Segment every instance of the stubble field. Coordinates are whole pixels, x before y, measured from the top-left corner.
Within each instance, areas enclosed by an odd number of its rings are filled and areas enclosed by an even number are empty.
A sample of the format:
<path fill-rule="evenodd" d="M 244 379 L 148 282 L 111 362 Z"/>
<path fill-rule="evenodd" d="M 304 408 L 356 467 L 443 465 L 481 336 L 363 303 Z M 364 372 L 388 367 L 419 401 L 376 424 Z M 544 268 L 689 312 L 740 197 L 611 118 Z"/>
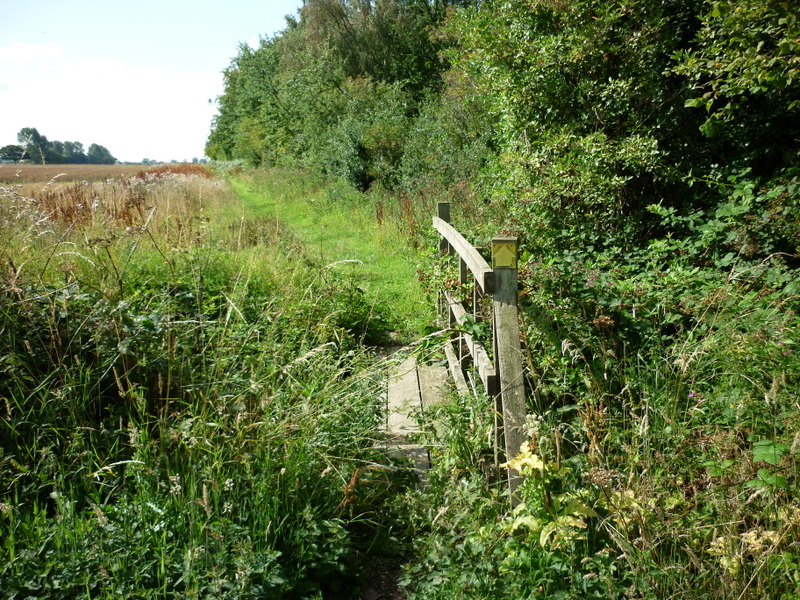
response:
<path fill-rule="evenodd" d="M 55 179 L 65 181 L 90 180 L 97 180 L 123 176 L 130 176 L 147 169 L 149 165 L 133 164 L 101 165 L 71 164 L 42 165 L 33 164 L 0 164 L 0 183 L 13 184 L 18 184 L 45 182 Z"/>

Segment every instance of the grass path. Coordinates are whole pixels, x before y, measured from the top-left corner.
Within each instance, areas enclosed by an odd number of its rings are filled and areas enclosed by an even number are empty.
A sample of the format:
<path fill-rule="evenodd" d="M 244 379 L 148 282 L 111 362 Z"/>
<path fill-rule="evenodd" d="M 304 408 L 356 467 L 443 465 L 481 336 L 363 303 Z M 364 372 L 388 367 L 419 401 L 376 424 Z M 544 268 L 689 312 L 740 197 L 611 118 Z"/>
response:
<path fill-rule="evenodd" d="M 294 239 L 286 243 L 299 243 L 308 258 L 328 270 L 335 270 L 338 276 L 352 278 L 378 310 L 388 318 L 404 342 L 417 337 L 434 318 L 434 302 L 422 291 L 417 278 L 417 265 L 425 258 L 420 252 L 410 247 L 398 224 L 388 219 L 379 225 L 372 202 L 366 197 L 345 188 L 323 187 L 295 173 L 272 171 L 233 177 L 230 183 L 243 203 L 246 218 L 271 217 L 277 219 L 291 234 Z"/>

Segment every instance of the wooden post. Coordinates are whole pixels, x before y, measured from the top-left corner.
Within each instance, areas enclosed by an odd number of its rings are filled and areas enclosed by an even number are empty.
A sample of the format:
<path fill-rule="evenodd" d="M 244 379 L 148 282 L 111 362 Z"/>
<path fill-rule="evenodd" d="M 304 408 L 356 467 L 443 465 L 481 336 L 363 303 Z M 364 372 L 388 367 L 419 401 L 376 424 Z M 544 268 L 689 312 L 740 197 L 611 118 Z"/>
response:
<path fill-rule="evenodd" d="M 455 321 L 452 312 L 442 291 L 440 289 L 438 298 L 439 306 L 439 312 L 440 318 L 446 315 L 446 320 L 444 320 L 444 325 L 451 328 L 454 327 Z M 444 221 L 450 223 L 450 202 L 437 202 L 437 216 Z M 441 254 L 452 254 L 453 250 L 446 238 L 442 236 L 439 241 L 439 250 Z"/>
<path fill-rule="evenodd" d="M 493 311 L 495 332 L 495 359 L 500 382 L 502 425 L 506 459 L 509 460 L 518 454 L 525 439 L 523 428 L 526 412 L 523 367 L 521 354 L 517 305 L 517 238 L 497 237 L 492 240 L 492 266 L 494 273 Z M 515 492 L 520 482 L 519 475 L 509 470 L 508 475 L 509 490 L 512 507 L 520 501 Z"/>
<path fill-rule="evenodd" d="M 451 216 L 450 213 L 450 202 L 437 202 L 437 216 L 445 222 L 450 223 Z M 440 240 L 439 245 L 440 252 L 444 253 L 452 251 L 448 242 L 443 236 Z"/>

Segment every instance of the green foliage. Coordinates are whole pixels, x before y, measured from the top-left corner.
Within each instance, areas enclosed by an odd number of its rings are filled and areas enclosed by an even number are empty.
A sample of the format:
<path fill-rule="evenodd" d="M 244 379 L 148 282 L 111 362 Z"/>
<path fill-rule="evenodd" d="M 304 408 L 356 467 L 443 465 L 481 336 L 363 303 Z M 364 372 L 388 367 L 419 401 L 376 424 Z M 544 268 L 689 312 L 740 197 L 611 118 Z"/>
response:
<path fill-rule="evenodd" d="M 596 490 L 587 490 L 579 475 L 585 468 L 584 458 L 576 455 L 571 461 L 558 464 L 555 437 L 544 420 L 532 424 L 540 452 L 552 453 L 552 459 L 545 454 L 537 455 L 527 448 L 509 464 L 523 475 L 523 483 L 518 492 L 521 502 L 510 512 L 502 493 L 504 481 L 488 484 L 484 473 L 492 471 L 487 457 L 491 455 L 486 434 L 492 414 L 485 410 L 486 399 L 462 399 L 437 408 L 437 440 L 441 441 L 431 479 L 431 491 L 413 506 L 429 525 L 416 536 L 417 558 L 409 562 L 402 582 L 409 598 L 570 598 L 621 598 L 632 580 L 628 565 L 614 560 L 613 546 L 601 527 L 603 521 L 597 511 L 602 509 L 604 518 L 611 519 L 611 502 Z"/>
<path fill-rule="evenodd" d="M 115 164 L 117 161 L 105 147 L 94 144 L 90 145 L 88 152 L 84 151 L 82 142 L 72 142 L 50 141 L 34 128 L 27 127 L 20 130 L 17 137 L 20 146 L 6 146 L 3 150 L 11 149 L 10 160 L 18 161 L 24 158 L 36 163 L 47 164 Z M 22 152 L 18 152 L 15 148 L 20 148 Z"/>
<path fill-rule="evenodd" d="M 441 94 L 431 97 L 423 104 L 417 117 L 410 123 L 401 161 L 401 187 L 406 194 L 432 196 L 441 195 L 450 200 L 456 201 L 461 208 L 474 202 L 473 193 L 470 187 L 476 184 L 473 180 L 493 154 L 494 125 L 490 114 L 487 110 L 488 101 L 480 96 L 476 81 L 461 70 L 451 69 L 444 74 L 444 87 Z"/>
<path fill-rule="evenodd" d="M 5 252 L 15 257 L 3 271 L 0 298 L 0 396 L 3 400 L 0 424 L 0 597 L 143 596 L 308 598 L 348 593 L 356 588 L 360 553 L 381 527 L 379 514 L 393 484 L 375 444 L 383 414 L 380 368 L 357 341 L 377 331 L 380 314 L 364 315 L 357 287 L 342 274 L 333 279 L 283 238 L 276 223 L 209 210 L 181 216 L 181 234 L 169 226 L 176 215 L 148 219 L 132 228 L 105 222 L 104 238 L 90 238 L 91 220 L 64 225 L 49 221 L 47 234 L 24 230 L 41 222 L 30 202 L 4 197 Z M 139 189 L 153 203 L 173 179 L 154 177 Z M 185 188 L 165 204 L 175 206 L 189 194 Z"/>
<path fill-rule="evenodd" d="M 310 0 L 301 11 L 301 26 L 305 31 L 312 47 L 321 43 L 329 48 L 336 64 L 340 65 L 346 78 L 368 78 L 387 83 L 401 83 L 414 96 L 421 94 L 432 85 L 442 68 L 441 60 L 437 53 L 437 47 L 426 30 L 444 17 L 445 9 L 449 2 L 382 0 L 371 2 L 340 0 Z"/>
<path fill-rule="evenodd" d="M 291 19 L 289 28 L 271 40 L 262 40 L 257 50 L 243 45 L 225 73 L 225 93 L 218 98 L 219 114 L 215 119 L 205 152 L 214 159 L 243 159 L 255 165 L 310 165 L 364 190 L 375 184 L 388 189 L 396 187 L 408 129 L 407 122 L 430 91 L 438 88 L 444 64 L 438 53 L 441 44 L 428 31 L 444 19 L 449 2 L 410 2 L 383 0 L 376 3 L 348 2 L 340 0 L 315 0 L 304 5 L 297 20 Z"/>
<path fill-rule="evenodd" d="M 105 147 L 95 144 L 91 144 L 86 155 L 87 159 L 86 162 L 93 164 L 114 164 L 118 161 Z M 72 152 L 71 150 L 67 149 L 67 152 Z"/>
<path fill-rule="evenodd" d="M 780 156 L 776 148 L 792 142 L 789 137 L 798 120 L 798 85 L 800 38 L 800 28 L 795 8 L 790 2 L 776 1 L 765 2 L 713 2 L 709 12 L 703 16 L 702 28 L 698 34 L 697 48 L 676 53 L 678 62 L 673 72 L 686 76 L 696 92 L 703 94 L 687 100 L 686 106 L 705 108 L 708 117 L 702 128 L 707 135 L 737 136 L 745 132 L 758 136 L 749 142 L 761 151 L 769 151 L 763 146 L 772 146 L 774 158 Z"/>

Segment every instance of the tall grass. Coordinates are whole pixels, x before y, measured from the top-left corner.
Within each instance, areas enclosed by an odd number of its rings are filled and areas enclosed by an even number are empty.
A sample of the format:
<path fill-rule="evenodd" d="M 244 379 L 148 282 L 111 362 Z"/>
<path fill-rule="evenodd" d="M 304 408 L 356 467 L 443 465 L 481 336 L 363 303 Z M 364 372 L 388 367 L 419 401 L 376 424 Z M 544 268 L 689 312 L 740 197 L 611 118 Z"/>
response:
<path fill-rule="evenodd" d="M 242 174 L 233 181 L 237 191 L 245 199 L 251 215 L 274 219 L 286 223 L 310 258 L 328 266 L 325 277 L 329 279 L 346 276 L 347 280 L 357 283 L 358 291 L 350 290 L 351 314 L 358 314 L 358 306 L 365 312 L 363 320 L 371 313 L 378 329 L 393 330 L 405 341 L 411 341 L 434 320 L 433 310 L 434 302 L 416 282 L 418 265 L 427 258 L 412 231 L 419 230 L 422 217 L 409 206 L 404 208 L 402 199 L 384 197 L 379 191 L 367 196 L 338 181 L 326 181 L 308 174 L 301 177 L 290 171 L 272 170 Z M 367 332 L 367 342 L 386 343 L 374 332 Z"/>
<path fill-rule="evenodd" d="M 226 183 L 197 173 L 160 173 L 120 180 L 74 184 L 25 199 L 14 186 L 2 189 L 2 279 L 0 283 L 0 409 L 0 586 L 2 597 L 338 597 L 348 597 L 356 584 L 359 560 L 381 527 L 376 513 L 390 488 L 376 443 L 383 416 L 379 371 L 353 335 L 354 326 L 338 290 L 298 246 L 281 237 L 281 226 L 269 218 L 243 219 L 236 198 Z"/>

